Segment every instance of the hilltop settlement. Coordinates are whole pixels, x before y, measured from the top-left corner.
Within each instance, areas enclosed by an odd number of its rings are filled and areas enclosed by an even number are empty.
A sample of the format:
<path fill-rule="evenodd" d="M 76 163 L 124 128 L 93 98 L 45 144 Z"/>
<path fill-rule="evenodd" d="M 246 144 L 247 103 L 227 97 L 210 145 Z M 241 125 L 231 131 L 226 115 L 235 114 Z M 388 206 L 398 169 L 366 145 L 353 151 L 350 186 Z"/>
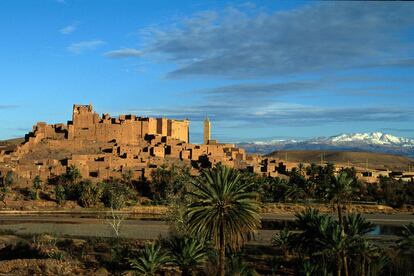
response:
<path fill-rule="evenodd" d="M 153 172 L 161 166 L 168 166 L 172 164 L 179 164 L 190 167 L 192 175 L 197 175 L 201 169 L 211 167 L 219 163 L 223 165 L 252 172 L 263 176 L 272 177 L 283 176 L 299 164 L 294 162 L 287 162 L 279 157 L 267 157 L 256 155 L 247 155 L 244 149 L 236 147 L 232 144 L 223 144 L 211 138 L 211 123 L 207 117 L 204 123 L 204 139 L 203 144 L 192 144 L 189 139 L 190 125 L 189 120 L 178 120 L 163 118 L 138 117 L 134 115 L 121 115 L 115 119 L 108 114 L 98 115 L 91 105 L 73 105 L 72 119 L 66 123 L 50 125 L 44 122 L 38 122 L 30 133 L 26 134 L 24 142 L 14 147 L 0 149 L 0 178 L 5 178 L 10 171 L 22 181 L 30 183 L 37 177 L 44 181 L 63 174 L 71 167 L 76 167 L 83 177 L 98 180 L 102 180 L 110 178 L 119 178 L 128 171 L 134 179 L 150 180 Z M 387 170 L 380 171 L 357 167 L 358 177 L 368 182 L 375 182 L 379 176 L 392 176 L 396 178 L 410 181 L 414 176 L 408 172 L 394 172 Z"/>

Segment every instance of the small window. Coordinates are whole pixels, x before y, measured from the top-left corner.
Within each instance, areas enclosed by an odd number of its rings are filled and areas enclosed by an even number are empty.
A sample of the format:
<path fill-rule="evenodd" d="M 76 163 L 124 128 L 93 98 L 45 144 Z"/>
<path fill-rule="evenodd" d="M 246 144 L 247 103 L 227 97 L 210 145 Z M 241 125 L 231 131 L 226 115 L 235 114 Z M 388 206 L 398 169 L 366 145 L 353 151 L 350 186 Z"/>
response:
<path fill-rule="evenodd" d="M 90 172 L 89 175 L 91 177 L 96 177 L 94 178 L 98 177 L 98 172 Z"/>

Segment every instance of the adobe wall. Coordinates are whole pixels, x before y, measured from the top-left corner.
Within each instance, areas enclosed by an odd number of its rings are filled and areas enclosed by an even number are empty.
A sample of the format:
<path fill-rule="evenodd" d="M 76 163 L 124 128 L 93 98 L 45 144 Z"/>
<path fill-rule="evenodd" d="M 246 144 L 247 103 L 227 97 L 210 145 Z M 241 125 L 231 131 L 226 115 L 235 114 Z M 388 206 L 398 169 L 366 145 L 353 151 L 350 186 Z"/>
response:
<path fill-rule="evenodd" d="M 68 123 L 68 139 L 92 140 L 100 142 L 107 142 L 112 140 L 116 140 L 120 143 L 135 144 L 147 135 L 153 135 L 157 134 L 170 137 L 187 142 L 189 141 L 188 132 L 189 134 L 189 123 L 186 119 L 181 121 L 164 118 L 143 118 L 132 115 L 120 115 L 119 118 L 111 118 L 108 114 L 101 117 L 93 111 L 92 105 L 74 105 L 73 112 L 72 121 Z"/>
<path fill-rule="evenodd" d="M 119 177 L 127 170 L 131 170 L 135 176 L 150 178 L 152 172 L 169 160 L 173 163 L 180 162 L 196 166 L 212 166 L 219 163 L 234 167 L 244 161 L 246 157 L 244 150 L 235 148 L 234 145 L 213 143 L 205 145 L 195 145 L 189 143 L 189 120 L 175 120 L 164 118 L 144 118 L 131 115 L 121 115 L 117 118 L 113 118 L 106 114 L 100 116 L 93 111 L 92 105 L 73 105 L 72 120 L 65 124 L 48 125 L 42 122 L 36 124 L 31 132 L 26 135 L 26 141 L 10 154 L 0 154 L 0 171 L 4 170 L 1 164 L 8 164 L 4 168 L 10 168 L 10 163 L 17 174 L 29 181 L 38 175 L 44 180 L 64 173 L 69 166 L 73 165 L 79 168 L 84 177 L 103 180 L 109 177 Z"/>

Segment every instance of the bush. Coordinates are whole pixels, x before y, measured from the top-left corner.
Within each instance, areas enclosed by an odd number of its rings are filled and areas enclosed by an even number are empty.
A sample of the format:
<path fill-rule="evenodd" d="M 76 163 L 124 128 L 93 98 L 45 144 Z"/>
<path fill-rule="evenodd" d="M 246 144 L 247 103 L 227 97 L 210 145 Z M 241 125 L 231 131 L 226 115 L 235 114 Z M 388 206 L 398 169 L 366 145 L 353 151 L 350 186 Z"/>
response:
<path fill-rule="evenodd" d="M 63 200 L 78 200 L 78 186 L 67 181 L 64 175 L 61 175 L 58 179 L 57 184 L 55 188 L 55 193 L 57 188 L 58 189 L 61 191 L 59 191 L 63 197 Z"/>
<path fill-rule="evenodd" d="M 44 258 L 43 254 L 37 249 L 39 248 L 34 247 L 33 244 L 29 243 L 28 242 L 23 240 L 24 241 L 19 241 L 15 244 L 11 244 L 4 247 L 4 248 L 0 249 L 0 260 L 26 259 L 35 258 Z"/>
<path fill-rule="evenodd" d="M 33 186 L 34 192 L 32 194 L 32 198 L 36 200 L 38 200 L 40 198 L 40 194 L 39 196 L 40 191 L 43 187 L 43 183 L 39 176 L 36 176 L 33 180 Z"/>
<path fill-rule="evenodd" d="M 2 201 L 5 206 L 6 204 L 6 200 L 5 202 L 6 197 L 10 190 L 10 186 L 14 183 L 15 179 L 14 174 L 12 171 L 8 171 L 5 177 L 4 178 L 0 178 L 0 201 Z"/>
<path fill-rule="evenodd" d="M 78 203 L 83 207 L 89 207 L 96 206 L 100 201 L 103 194 L 103 188 L 101 183 L 93 183 L 89 180 L 84 180 L 86 181 L 83 181 L 79 184 L 77 193 L 78 195 Z"/>
<path fill-rule="evenodd" d="M 82 176 L 79 170 L 76 166 L 72 165 L 67 168 L 67 172 L 63 175 L 63 177 L 67 183 L 74 185 L 78 183 L 82 178 Z"/>
<path fill-rule="evenodd" d="M 271 202 L 279 202 L 284 200 L 286 195 L 289 188 L 287 181 L 278 177 L 267 177 L 261 176 L 251 172 L 245 171 L 241 171 L 241 183 L 254 183 L 250 189 L 250 190 L 258 193 L 262 202 L 270 203 Z"/>
<path fill-rule="evenodd" d="M 112 180 L 111 180 L 107 182 L 104 182 L 103 187 L 102 202 L 104 203 L 105 207 L 116 209 L 120 209 L 124 207 L 129 199 L 131 199 L 134 194 L 134 191 L 133 191 L 128 187 L 116 181 Z"/>
<path fill-rule="evenodd" d="M 403 206 L 405 204 L 409 204 L 414 202 L 414 194 L 412 190 L 408 187 L 413 185 L 412 184 L 398 180 L 388 177 L 380 177 L 379 182 L 379 186 L 381 190 L 380 197 L 379 199 L 384 202 L 388 205 L 394 208 L 398 208 Z"/>
<path fill-rule="evenodd" d="M 134 257 L 137 251 L 133 244 L 128 243 L 124 244 L 118 242 L 111 246 L 111 256 L 110 267 L 113 268 L 123 270 L 127 270 L 130 268 L 129 259 Z"/>
<path fill-rule="evenodd" d="M 3 184 L 8 187 L 15 183 L 16 179 L 15 175 L 13 171 L 8 171 L 3 181 L 4 182 Z"/>
<path fill-rule="evenodd" d="M 165 165 L 161 166 L 151 173 L 151 178 L 150 187 L 152 195 L 153 200 L 163 203 L 171 201 L 171 198 L 175 196 L 183 199 L 185 193 L 186 185 L 191 182 L 191 178 L 190 171 L 188 167 L 181 167 L 173 165 L 169 168 Z"/>
<path fill-rule="evenodd" d="M 58 205 L 62 205 L 66 199 L 66 195 L 64 186 L 61 184 L 59 184 L 55 186 L 55 195 L 56 201 Z"/>
<path fill-rule="evenodd" d="M 58 239 L 52 235 L 46 234 L 36 234 L 32 236 L 31 247 L 35 248 L 39 253 L 42 256 L 46 258 L 50 258 L 58 260 L 64 260 L 66 254 L 57 247 L 57 243 Z"/>
<path fill-rule="evenodd" d="M 73 166 L 71 166 L 67 168 L 67 172 L 64 174 L 59 176 L 57 180 L 57 185 L 61 191 L 58 192 L 65 194 L 64 195 L 64 200 L 74 200 L 78 201 L 79 199 L 79 185 L 78 185 L 82 178 L 79 169 L 72 165 Z M 64 192 L 62 189 L 63 186 Z"/>

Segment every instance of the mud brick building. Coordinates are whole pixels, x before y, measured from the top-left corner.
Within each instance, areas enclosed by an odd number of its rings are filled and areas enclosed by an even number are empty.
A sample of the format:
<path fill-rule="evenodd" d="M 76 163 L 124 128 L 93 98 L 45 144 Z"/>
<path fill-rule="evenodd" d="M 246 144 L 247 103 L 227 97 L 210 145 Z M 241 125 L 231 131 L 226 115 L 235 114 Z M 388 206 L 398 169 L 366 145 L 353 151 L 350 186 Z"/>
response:
<path fill-rule="evenodd" d="M 19 178 L 24 179 L 29 183 L 37 174 L 44 180 L 65 173 L 68 167 L 73 165 L 80 169 L 83 177 L 102 180 L 111 177 L 120 177 L 126 171 L 132 171 L 134 178 L 150 178 L 152 171 L 164 164 L 180 163 L 192 167 L 192 171 L 195 175 L 200 168 L 213 166 L 218 163 L 237 168 L 245 168 L 247 164 L 245 151 L 230 144 L 222 144 L 210 139 L 210 121 L 205 137 L 209 137 L 204 144 L 191 144 L 189 140 L 189 121 L 159 118 L 138 117 L 134 115 L 124 115 L 114 118 L 107 114 L 100 115 L 94 112 L 92 105 L 73 105 L 72 120 L 64 124 L 56 124 L 50 125 L 40 121 L 34 126 L 32 131 L 25 136 L 25 141 L 14 150 L 0 152 L 0 177 L 4 176 L 11 169 Z"/>

